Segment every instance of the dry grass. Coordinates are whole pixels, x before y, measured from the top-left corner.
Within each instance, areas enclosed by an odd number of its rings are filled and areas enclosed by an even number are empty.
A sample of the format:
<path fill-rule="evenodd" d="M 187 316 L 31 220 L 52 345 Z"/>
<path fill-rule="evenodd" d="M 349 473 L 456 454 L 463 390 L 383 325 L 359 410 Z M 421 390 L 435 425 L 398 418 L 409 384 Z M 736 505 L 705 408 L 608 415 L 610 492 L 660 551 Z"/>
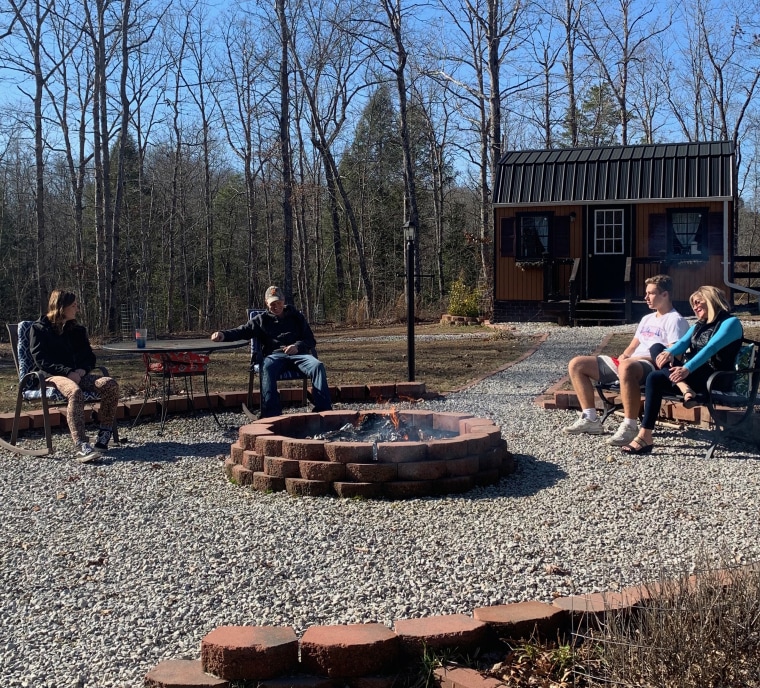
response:
<path fill-rule="evenodd" d="M 446 393 L 461 387 L 515 360 L 534 345 L 536 338 L 518 337 L 504 331 L 480 327 L 452 327 L 433 324 L 420 324 L 415 327 L 415 379 L 425 383 L 428 391 Z M 405 382 L 408 378 L 406 326 L 354 328 L 315 329 L 320 359 L 326 364 L 330 385 Z M 247 385 L 249 354 L 246 346 L 236 350 L 214 353 L 209 370 L 209 381 L 212 391 L 243 390 Z M 99 350 L 94 342 L 98 363 L 107 367 L 111 375 L 118 379 L 123 397 L 141 395 L 143 388 L 142 360 L 138 356 L 119 354 Z M 15 403 L 17 380 L 8 343 L 0 344 L 0 412 L 12 411 Z M 421 341 L 421 335 L 452 334 L 456 339 Z M 480 335 L 477 339 L 467 336 L 474 333 Z M 387 337 L 402 337 L 388 342 Z"/>

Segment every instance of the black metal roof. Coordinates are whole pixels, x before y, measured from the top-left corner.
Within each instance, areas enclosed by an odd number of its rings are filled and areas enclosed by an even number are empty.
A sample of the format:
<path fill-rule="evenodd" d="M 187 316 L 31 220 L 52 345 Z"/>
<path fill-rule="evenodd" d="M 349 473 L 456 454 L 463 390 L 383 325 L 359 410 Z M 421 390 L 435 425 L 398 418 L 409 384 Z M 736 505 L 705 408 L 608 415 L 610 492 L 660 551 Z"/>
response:
<path fill-rule="evenodd" d="M 498 165 L 494 205 L 625 201 L 679 199 L 732 199 L 733 194 L 734 143 L 730 142 L 704 142 L 542 150 L 510 151 L 504 154 Z"/>

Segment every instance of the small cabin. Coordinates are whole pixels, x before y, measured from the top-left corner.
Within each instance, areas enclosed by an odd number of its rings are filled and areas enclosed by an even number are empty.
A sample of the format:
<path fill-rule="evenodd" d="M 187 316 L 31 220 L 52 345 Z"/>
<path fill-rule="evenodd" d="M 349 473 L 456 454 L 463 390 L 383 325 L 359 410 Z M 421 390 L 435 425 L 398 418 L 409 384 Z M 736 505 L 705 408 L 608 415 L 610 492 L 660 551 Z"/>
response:
<path fill-rule="evenodd" d="M 505 152 L 499 163 L 494 198 L 494 320 L 555 320 L 564 324 L 635 322 L 647 311 L 643 298 L 646 278 L 659 273 L 670 274 L 674 281 L 674 301 L 681 312 L 689 315 L 688 296 L 701 284 L 724 285 L 724 267 L 732 264 L 735 241 L 735 148 L 732 142 L 664 144 Z"/>

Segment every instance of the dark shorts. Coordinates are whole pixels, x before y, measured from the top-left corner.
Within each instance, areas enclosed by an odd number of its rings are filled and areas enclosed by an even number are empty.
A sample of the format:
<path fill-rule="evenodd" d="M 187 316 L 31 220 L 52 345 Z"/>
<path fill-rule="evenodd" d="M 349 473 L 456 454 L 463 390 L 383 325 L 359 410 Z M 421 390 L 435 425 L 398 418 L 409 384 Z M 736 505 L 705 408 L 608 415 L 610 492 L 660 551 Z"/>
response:
<path fill-rule="evenodd" d="M 596 357 L 599 371 L 599 381 L 603 384 L 609 384 L 619 380 L 618 370 L 613 360 L 609 356 L 601 355 Z M 652 362 L 645 359 L 637 359 L 637 362 L 641 364 L 644 370 L 644 373 L 640 382 L 643 384 L 649 374 L 655 370 L 655 366 Z"/>

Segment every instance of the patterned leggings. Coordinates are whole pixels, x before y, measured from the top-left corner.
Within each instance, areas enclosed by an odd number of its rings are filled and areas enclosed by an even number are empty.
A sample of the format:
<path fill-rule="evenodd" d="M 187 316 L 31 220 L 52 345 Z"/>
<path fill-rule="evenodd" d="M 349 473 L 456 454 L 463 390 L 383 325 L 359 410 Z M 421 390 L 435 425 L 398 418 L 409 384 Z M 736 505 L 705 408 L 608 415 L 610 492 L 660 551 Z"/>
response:
<path fill-rule="evenodd" d="M 68 400 L 66 415 L 68 426 L 75 444 L 79 444 L 88 440 L 85 428 L 83 391 L 96 392 L 100 398 L 99 421 L 101 427 L 111 427 L 114 417 L 119 395 L 118 383 L 112 378 L 88 374 L 82 378 L 79 384 L 66 377 L 60 376 L 52 376 L 47 378 Z"/>

